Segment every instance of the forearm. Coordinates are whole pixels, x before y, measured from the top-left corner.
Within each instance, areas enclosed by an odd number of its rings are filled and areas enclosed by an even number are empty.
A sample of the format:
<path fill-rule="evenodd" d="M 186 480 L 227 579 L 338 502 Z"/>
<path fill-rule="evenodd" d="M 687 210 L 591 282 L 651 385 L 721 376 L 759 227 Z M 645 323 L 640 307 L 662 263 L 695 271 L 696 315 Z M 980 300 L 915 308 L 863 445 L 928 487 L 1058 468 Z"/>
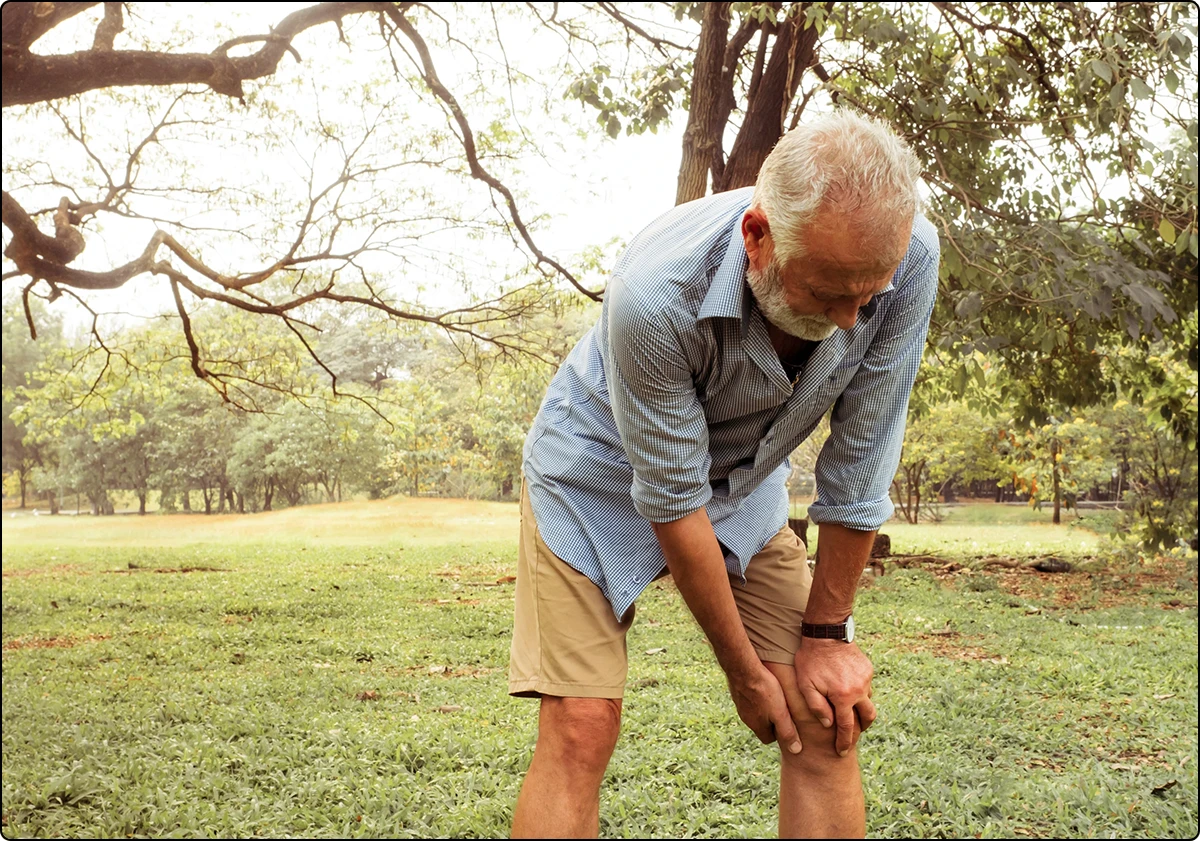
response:
<path fill-rule="evenodd" d="M 852 611 L 854 598 L 860 577 L 869 558 L 876 531 L 858 531 L 831 522 L 819 526 L 819 559 L 815 570 L 813 583 L 804 617 L 806 622 L 814 624 L 831 624 L 843 622 Z"/>
<path fill-rule="evenodd" d="M 700 509 L 678 520 L 652 524 L 674 580 L 686 604 L 711 643 L 719 664 L 728 677 L 735 679 L 753 674 L 760 663 L 741 622 L 729 583 L 722 553 L 705 510 Z"/>

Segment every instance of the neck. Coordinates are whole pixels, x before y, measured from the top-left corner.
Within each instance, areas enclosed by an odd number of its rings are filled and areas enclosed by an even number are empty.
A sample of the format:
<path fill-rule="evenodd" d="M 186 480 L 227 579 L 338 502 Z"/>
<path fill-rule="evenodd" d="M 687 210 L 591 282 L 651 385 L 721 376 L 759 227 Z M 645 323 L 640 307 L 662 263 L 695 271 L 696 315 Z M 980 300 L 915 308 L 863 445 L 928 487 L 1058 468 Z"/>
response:
<path fill-rule="evenodd" d="M 780 359 L 786 359 L 792 357 L 804 344 L 806 340 L 796 337 L 781 330 L 768 321 L 766 324 L 769 337 L 772 345 Z"/>

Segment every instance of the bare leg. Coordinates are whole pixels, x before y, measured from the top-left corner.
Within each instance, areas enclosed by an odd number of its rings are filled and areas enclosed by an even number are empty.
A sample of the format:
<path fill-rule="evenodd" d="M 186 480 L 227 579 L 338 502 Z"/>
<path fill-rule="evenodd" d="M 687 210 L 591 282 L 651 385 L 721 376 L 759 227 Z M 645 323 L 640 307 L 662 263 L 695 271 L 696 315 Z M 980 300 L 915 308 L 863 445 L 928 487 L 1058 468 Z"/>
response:
<path fill-rule="evenodd" d="M 512 838 L 572 838 L 597 837 L 599 830 L 599 791 L 607 765 L 616 743 L 621 715 L 621 700 L 543 696 L 541 700 L 537 745 L 514 810 Z"/>
<path fill-rule="evenodd" d="M 825 728 L 809 712 L 796 686 L 794 667 L 789 665 L 765 663 L 783 687 L 804 748 L 797 756 L 782 750 L 779 813 L 779 834 L 781 838 L 860 838 L 865 836 L 865 810 L 856 747 L 845 757 L 839 757 L 834 748 L 835 728 Z"/>

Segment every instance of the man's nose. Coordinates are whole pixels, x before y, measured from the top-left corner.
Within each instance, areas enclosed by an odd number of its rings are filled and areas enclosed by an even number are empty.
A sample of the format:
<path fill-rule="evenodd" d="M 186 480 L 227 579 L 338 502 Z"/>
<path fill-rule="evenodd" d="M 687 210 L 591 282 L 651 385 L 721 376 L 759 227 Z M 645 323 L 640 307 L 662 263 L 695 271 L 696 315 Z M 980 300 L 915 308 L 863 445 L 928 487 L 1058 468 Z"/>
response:
<path fill-rule="evenodd" d="M 848 330 L 855 326 L 859 312 L 859 306 L 857 301 L 846 301 L 831 305 L 826 312 L 826 316 L 841 329 Z"/>

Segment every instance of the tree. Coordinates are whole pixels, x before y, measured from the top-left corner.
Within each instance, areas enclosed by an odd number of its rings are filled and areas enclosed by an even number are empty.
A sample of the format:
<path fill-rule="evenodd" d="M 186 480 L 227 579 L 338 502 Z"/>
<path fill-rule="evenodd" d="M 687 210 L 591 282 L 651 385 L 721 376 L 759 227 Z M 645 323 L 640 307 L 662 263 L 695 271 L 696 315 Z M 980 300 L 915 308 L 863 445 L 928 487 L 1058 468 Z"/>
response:
<path fill-rule="evenodd" d="M 1187 4 L 903 4 L 805 2 L 676 4 L 677 14 L 690 14 L 701 22 L 686 100 L 689 108 L 676 202 L 753 183 L 762 160 L 784 130 L 798 125 L 814 105 L 837 104 L 883 118 L 905 136 L 926 166 L 930 213 L 943 235 L 942 294 L 933 327 L 933 338 L 970 373 L 974 349 L 997 351 L 1020 378 L 1038 377 L 1044 394 L 1074 406 L 1082 393 L 1094 392 L 1100 367 L 1087 359 L 1101 338 L 1166 330 L 1196 303 L 1196 210 L 1195 7 Z M 691 54 L 659 41 L 662 57 L 656 78 L 673 80 Z M 631 114 L 631 103 L 617 94 L 607 99 L 583 98 L 599 109 L 602 122 Z M 1021 407 L 1031 417 L 1039 416 L 1040 401 Z M 626 130 L 643 129 L 635 113 Z"/>
<path fill-rule="evenodd" d="M 897 472 L 892 484 L 893 501 L 906 521 L 915 524 L 921 519 L 939 519 L 937 503 L 948 487 L 955 483 L 987 479 L 998 479 L 1003 475 L 991 444 L 996 431 L 980 412 L 959 401 L 952 401 L 929 407 L 922 415 L 911 411 Z"/>
<path fill-rule="evenodd" d="M 439 74 L 474 37 L 467 30 L 501 31 L 470 13 L 409 3 L 321 3 L 293 12 L 258 30 L 234 32 L 218 21 L 206 32 L 171 31 L 166 10 L 118 3 L 14 3 L 3 6 L 3 103 L 5 118 L 5 282 L 20 282 L 23 297 L 72 298 L 90 309 L 88 292 L 119 288 L 136 279 L 155 279 L 169 289 L 194 374 L 214 386 L 226 400 L 248 408 L 238 368 L 243 356 L 214 353 L 195 334 L 193 314 L 202 302 L 278 321 L 289 330 L 299 352 L 310 354 L 338 392 L 339 380 L 314 349 L 313 305 L 323 302 L 361 308 L 396 323 L 426 323 L 498 349 L 538 351 L 509 329 L 510 320 L 538 309 L 553 277 L 596 299 L 571 269 L 541 250 L 509 179 L 530 143 L 501 120 L 515 118 L 516 103 L 498 103 L 485 92 L 512 72 L 506 61 L 483 61 L 484 51 L 465 50 L 476 66 L 456 95 Z M 420 285 L 449 280 L 466 284 L 479 269 L 447 258 L 458 235 L 504 241 L 521 260 L 514 267 L 498 261 L 493 272 L 503 279 L 461 306 L 436 309 L 416 303 Z M 88 260 L 83 251 L 124 253 L 123 240 L 138 243 L 124 261 Z M 438 35 L 448 15 L 455 16 L 459 40 Z M 97 347 L 108 353 L 103 322 L 93 321 Z M 91 28 L 91 46 L 71 42 L 73 34 Z M 307 114 L 289 106 L 295 96 L 307 96 Z M 296 67 L 302 51 L 317 58 L 313 65 Z M 437 34 L 433 48 L 422 31 Z M 482 124 L 468 119 L 473 106 Z M 461 203 L 443 197 L 464 193 Z"/>
<path fill-rule="evenodd" d="M 20 508 L 25 508 L 34 470 L 45 464 L 48 457 L 45 446 L 29 436 L 27 426 L 14 420 L 14 414 L 21 405 L 18 389 L 39 386 L 38 369 L 46 357 L 61 349 L 63 342 L 62 315 L 48 312 L 40 300 L 33 303 L 37 318 L 42 323 L 41 340 L 36 342 L 31 336 L 28 325 L 19 312 L 6 301 L 3 310 L 3 473 L 15 480 L 20 498 Z"/>
<path fill-rule="evenodd" d="M 1008 454 L 1005 465 L 1012 471 L 1014 483 L 1019 491 L 1028 493 L 1030 504 L 1035 505 L 1048 500 L 1053 504 L 1052 523 L 1061 524 L 1061 507 L 1073 508 L 1077 500 L 1090 488 L 1107 479 L 1111 469 L 1108 449 L 1105 445 L 1104 429 L 1083 417 L 1063 418 L 1052 417 L 1044 424 L 1021 431 L 1005 430 Z"/>

